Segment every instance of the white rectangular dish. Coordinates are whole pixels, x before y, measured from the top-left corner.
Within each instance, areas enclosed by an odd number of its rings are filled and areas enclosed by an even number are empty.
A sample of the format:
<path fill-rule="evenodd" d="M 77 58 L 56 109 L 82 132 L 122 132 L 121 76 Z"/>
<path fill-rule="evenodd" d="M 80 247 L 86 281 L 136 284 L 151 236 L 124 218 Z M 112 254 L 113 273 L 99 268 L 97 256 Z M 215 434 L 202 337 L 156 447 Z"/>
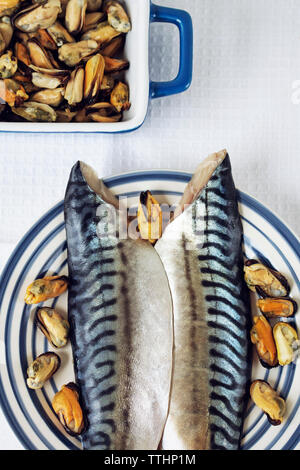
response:
<path fill-rule="evenodd" d="M 191 85 L 193 64 L 193 30 L 191 17 L 186 11 L 153 5 L 150 0 L 126 0 L 126 6 L 132 22 L 132 29 L 127 36 L 123 55 L 129 60 L 130 66 L 125 75 L 125 79 L 129 86 L 131 106 L 130 110 L 125 113 L 122 121 L 115 123 L 98 123 L 94 122 L 82 123 L 73 122 L 65 123 L 5 122 L 0 122 L 0 132 L 47 132 L 56 133 L 61 132 L 82 133 L 119 133 L 133 131 L 142 125 L 146 116 L 149 99 L 171 95 L 185 91 Z M 177 77 L 169 82 L 150 82 L 149 75 L 149 30 L 151 22 L 162 22 L 173 23 L 178 27 L 180 35 L 180 54 L 179 71 Z"/>

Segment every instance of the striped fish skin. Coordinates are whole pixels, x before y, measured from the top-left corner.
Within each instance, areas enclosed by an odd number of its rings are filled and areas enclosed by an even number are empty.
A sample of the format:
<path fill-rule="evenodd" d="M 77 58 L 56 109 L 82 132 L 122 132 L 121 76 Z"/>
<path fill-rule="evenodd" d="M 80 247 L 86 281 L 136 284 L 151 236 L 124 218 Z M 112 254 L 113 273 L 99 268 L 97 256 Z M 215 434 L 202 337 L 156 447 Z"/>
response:
<path fill-rule="evenodd" d="M 247 393 L 250 379 L 250 356 L 249 333 L 250 311 L 249 294 L 243 279 L 242 226 L 239 213 L 236 193 L 228 153 L 224 151 L 209 157 L 200 167 L 188 187 L 182 201 L 186 203 L 195 198 L 194 202 L 166 228 L 162 238 L 157 242 L 156 247 L 166 270 L 173 299 L 175 352 L 169 415 L 163 437 L 162 448 L 168 450 L 199 450 L 222 449 L 235 450 L 239 448 Z"/>
<path fill-rule="evenodd" d="M 72 169 L 65 199 L 65 215 L 67 238 L 70 287 L 68 294 L 68 309 L 76 380 L 81 392 L 81 398 L 88 425 L 82 437 L 83 448 L 91 450 L 156 450 L 160 442 L 167 416 L 172 368 L 173 333 L 172 328 L 172 302 L 167 279 L 161 260 L 151 245 L 143 241 L 121 240 L 111 232 L 111 226 L 103 223 L 104 212 L 117 202 L 107 189 L 90 178 L 91 170 L 79 161 Z"/>

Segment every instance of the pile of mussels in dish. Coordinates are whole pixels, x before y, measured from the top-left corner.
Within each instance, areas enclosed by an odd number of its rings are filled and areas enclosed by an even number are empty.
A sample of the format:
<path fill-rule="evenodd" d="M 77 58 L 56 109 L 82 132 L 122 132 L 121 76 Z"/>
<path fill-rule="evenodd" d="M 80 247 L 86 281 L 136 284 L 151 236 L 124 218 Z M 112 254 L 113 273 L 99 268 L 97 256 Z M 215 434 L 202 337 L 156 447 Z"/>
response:
<path fill-rule="evenodd" d="M 122 78 L 122 72 L 129 67 L 129 62 L 121 58 L 126 36 L 131 29 L 131 23 L 124 6 L 121 2 L 113 0 L 32 0 L 31 4 L 23 0 L 1 0 L 0 5 L 0 120 L 5 121 L 61 122 L 117 122 L 121 120 L 124 112 L 130 108 L 129 95 L 129 88 Z"/>

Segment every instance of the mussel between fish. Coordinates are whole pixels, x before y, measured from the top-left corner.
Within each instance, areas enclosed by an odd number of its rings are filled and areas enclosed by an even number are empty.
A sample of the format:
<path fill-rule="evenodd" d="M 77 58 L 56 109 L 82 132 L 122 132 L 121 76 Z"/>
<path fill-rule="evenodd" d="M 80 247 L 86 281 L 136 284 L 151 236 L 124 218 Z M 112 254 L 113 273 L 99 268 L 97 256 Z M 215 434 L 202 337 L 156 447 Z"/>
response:
<path fill-rule="evenodd" d="M 142 239 L 147 240 L 152 244 L 155 244 L 157 240 L 161 237 L 162 233 L 162 211 L 159 204 L 153 196 L 150 191 L 146 191 L 141 193 L 138 207 L 137 218 L 139 231 Z"/>

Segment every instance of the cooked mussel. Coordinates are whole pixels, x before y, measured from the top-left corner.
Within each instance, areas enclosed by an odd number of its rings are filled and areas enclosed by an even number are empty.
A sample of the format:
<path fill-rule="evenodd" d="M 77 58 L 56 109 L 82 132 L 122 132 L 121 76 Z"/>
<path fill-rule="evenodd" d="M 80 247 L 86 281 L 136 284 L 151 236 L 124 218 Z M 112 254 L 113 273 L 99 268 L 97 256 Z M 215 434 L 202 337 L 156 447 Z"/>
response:
<path fill-rule="evenodd" d="M 36 304 L 44 301 L 48 299 L 57 297 L 66 291 L 68 286 L 68 280 L 67 276 L 60 275 L 58 276 L 48 276 L 41 279 L 36 279 L 33 283 L 29 285 L 26 291 L 25 300 L 25 304 Z"/>
<path fill-rule="evenodd" d="M 13 113 L 23 118 L 28 121 L 35 122 L 56 122 L 56 113 L 53 108 L 46 104 L 41 103 L 32 101 L 28 101 L 17 107 L 12 107 Z"/>
<path fill-rule="evenodd" d="M 69 0 L 66 8 L 65 19 L 65 23 L 69 33 L 74 34 L 78 34 L 82 29 L 84 24 L 85 18 L 85 14 L 87 6 L 87 0 Z"/>
<path fill-rule="evenodd" d="M 131 29 L 131 24 L 128 16 L 124 8 L 119 1 L 111 0 L 106 2 L 105 6 L 105 10 L 107 14 L 109 23 L 113 28 L 119 32 L 124 33 L 128 33 Z"/>
<path fill-rule="evenodd" d="M 82 32 L 85 32 L 93 28 L 105 18 L 105 14 L 102 12 L 96 11 L 94 12 L 85 14 L 84 23 L 82 28 Z"/>
<path fill-rule="evenodd" d="M 296 330 L 292 326 L 287 323 L 280 322 L 275 325 L 273 329 L 273 333 L 276 345 L 279 363 L 282 366 L 288 365 L 294 361 L 296 355 L 299 350 L 299 343 L 298 336 Z"/>
<path fill-rule="evenodd" d="M 19 106 L 23 104 L 29 97 L 25 91 L 24 87 L 20 83 L 10 78 L 0 80 L 0 103 L 7 103 L 10 107 Z"/>
<path fill-rule="evenodd" d="M 30 67 L 31 71 L 31 75 L 32 83 L 37 87 L 42 89 L 45 88 L 50 89 L 54 89 L 61 86 L 66 83 L 69 77 L 69 72 L 65 70 L 55 69 L 46 69 L 38 67 L 31 65 Z"/>
<path fill-rule="evenodd" d="M 266 381 L 258 380 L 253 382 L 250 389 L 250 393 L 251 397 L 254 402 L 267 416 L 270 423 L 275 426 L 282 424 L 283 418 L 285 414 L 286 408 L 285 400 L 279 396 L 279 395 Z"/>
<path fill-rule="evenodd" d="M 52 404 L 54 411 L 58 417 L 66 432 L 73 436 L 77 436 L 81 434 L 85 427 L 85 422 L 83 412 L 79 400 L 79 391 L 77 385 L 71 382 L 63 386 L 60 391 L 56 393 L 53 399 Z"/>
<path fill-rule="evenodd" d="M 58 107 L 62 102 L 64 98 L 65 89 L 62 87 L 58 87 L 60 88 L 50 89 L 42 89 L 34 93 L 31 97 L 31 101 L 34 101 L 39 103 L 48 104 L 49 106 Z"/>
<path fill-rule="evenodd" d="M 57 49 L 57 44 L 46 29 L 38 29 L 36 33 L 31 33 L 32 37 L 36 39 L 41 46 L 49 50 L 56 51 Z"/>
<path fill-rule="evenodd" d="M 102 0 L 87 0 L 87 10 L 91 12 L 93 12 L 99 10 L 101 10 L 100 9 L 102 5 Z"/>
<path fill-rule="evenodd" d="M 90 56 L 96 52 L 98 48 L 97 42 L 93 40 L 85 40 L 75 43 L 69 43 L 64 45 L 60 47 L 59 52 L 59 59 L 67 65 L 67 66 L 72 67 L 78 65 L 81 60 L 86 57 Z"/>
<path fill-rule="evenodd" d="M 61 11 L 61 5 L 60 0 L 47 0 L 40 3 L 34 4 L 20 11 L 14 16 L 13 21 L 15 27 L 24 32 L 28 33 L 37 31 L 39 29 L 46 29 L 50 27 L 56 20 L 58 15 Z"/>
<path fill-rule="evenodd" d="M 111 93 L 110 98 L 110 103 L 116 108 L 118 112 L 129 110 L 131 105 L 129 101 L 129 90 L 128 86 L 124 83 L 120 81 L 118 81 L 115 85 Z"/>
<path fill-rule="evenodd" d="M 278 365 L 278 361 L 276 347 L 273 335 L 271 326 L 263 315 L 253 317 L 253 326 L 250 334 L 252 343 L 256 346 L 257 353 L 263 367 L 270 368 L 276 367 Z"/>
<path fill-rule="evenodd" d="M 70 327 L 68 321 L 63 318 L 54 308 L 45 307 L 37 309 L 36 314 L 36 323 L 38 327 L 46 337 L 53 346 L 57 348 L 62 348 L 67 344 L 69 331 Z"/>
<path fill-rule="evenodd" d="M 50 52 L 45 49 L 39 42 L 37 39 L 33 38 L 27 42 L 27 48 L 32 64 L 38 67 L 47 69 L 51 69 L 58 68 L 58 64 L 54 60 Z"/>
<path fill-rule="evenodd" d="M 67 84 L 65 92 L 65 98 L 70 106 L 74 106 L 82 101 L 83 97 L 84 77 L 85 76 L 84 69 L 81 65 L 75 69 L 71 74 L 70 78 Z"/>
<path fill-rule="evenodd" d="M 112 76 L 104 74 L 101 84 L 100 88 L 102 92 L 109 93 L 111 92 L 114 87 L 115 81 L 112 77 Z"/>
<path fill-rule="evenodd" d="M 120 121 L 121 117 L 121 114 L 117 112 L 115 108 L 109 103 L 105 102 L 100 102 L 89 106 L 85 107 L 85 112 L 86 120 L 91 120 L 96 122 L 105 123 L 112 123 Z"/>
<path fill-rule="evenodd" d="M 19 7 L 24 0 L 1 0 L 0 5 L 0 16 L 11 16 Z"/>
<path fill-rule="evenodd" d="M 295 314 L 298 308 L 297 303 L 293 300 L 289 298 L 271 298 L 267 297 L 267 298 L 257 300 L 257 305 L 260 310 L 265 316 L 269 318 L 284 317 L 289 317 Z"/>
<path fill-rule="evenodd" d="M 101 47 L 101 54 L 107 57 L 111 57 L 112 58 L 122 49 L 123 49 L 125 42 L 125 35 L 120 35 L 115 38 L 107 44 Z"/>
<path fill-rule="evenodd" d="M 8 51 L 0 57 L 0 77 L 1 79 L 10 78 L 16 73 L 18 67 L 18 63 L 16 58 L 12 55 L 12 51 Z"/>
<path fill-rule="evenodd" d="M 142 239 L 147 240 L 153 244 L 161 237 L 162 233 L 162 211 L 159 204 L 153 196 L 150 191 L 146 191 L 141 193 L 139 201 L 137 216 L 138 226 L 140 234 Z"/>
<path fill-rule="evenodd" d="M 27 386 L 31 389 L 39 389 L 43 387 L 46 381 L 50 379 L 59 368 L 61 363 L 60 359 L 58 355 L 52 352 L 47 352 L 37 357 L 27 369 Z"/>
<path fill-rule="evenodd" d="M 56 110 L 57 118 L 57 122 L 62 122 L 66 123 L 67 122 L 71 122 L 74 117 L 76 116 L 77 112 L 78 111 L 71 111 L 70 108 L 66 107 L 67 108 Z"/>
<path fill-rule="evenodd" d="M 57 20 L 53 25 L 48 28 L 47 31 L 53 40 L 56 44 L 57 47 L 61 47 L 64 44 L 70 43 L 74 43 L 75 39 L 70 34 L 64 26 L 62 26 Z"/>
<path fill-rule="evenodd" d="M 10 18 L 7 16 L 5 16 L 0 19 L 0 53 L 4 52 L 8 47 L 10 44 L 13 34 L 13 29 Z"/>
<path fill-rule="evenodd" d="M 129 88 L 123 80 L 122 72 L 129 67 L 129 62 L 122 55 L 127 32 L 131 29 L 130 21 L 122 1 L 105 0 L 35 0 L 29 2 L 22 0 L 0 0 L 0 102 L 2 118 L 14 122 L 30 121 L 35 122 L 69 122 L 73 120 L 85 122 L 115 123 L 121 120 L 124 112 L 130 109 Z"/>
<path fill-rule="evenodd" d="M 105 64 L 105 72 L 108 73 L 114 73 L 119 72 L 123 70 L 125 70 L 129 68 L 129 62 L 126 60 L 117 59 L 106 56 L 104 56 Z"/>
<path fill-rule="evenodd" d="M 263 297 L 287 297 L 290 292 L 290 288 L 287 279 L 280 273 L 264 265 L 258 261 L 254 260 L 247 260 L 244 267 L 245 275 L 245 280 L 248 286 L 251 291 L 256 292 Z"/>
<path fill-rule="evenodd" d="M 20 42 L 16 42 L 15 45 L 15 55 L 17 59 L 19 64 L 21 64 L 23 72 L 27 72 L 28 70 L 29 65 L 30 67 L 31 62 L 29 54 L 27 48 L 24 44 Z"/>
<path fill-rule="evenodd" d="M 96 54 L 90 58 L 87 62 L 85 66 L 84 89 L 84 99 L 88 101 L 91 100 L 95 100 L 100 91 L 102 80 L 103 80 L 105 64 L 103 56 L 100 54 Z"/>
<path fill-rule="evenodd" d="M 108 44 L 108 43 L 121 34 L 112 27 L 111 27 L 107 21 L 103 21 L 94 27 L 95 28 L 90 29 L 83 34 L 81 38 L 82 41 L 91 40 L 97 41 L 100 47 L 101 46 Z"/>

